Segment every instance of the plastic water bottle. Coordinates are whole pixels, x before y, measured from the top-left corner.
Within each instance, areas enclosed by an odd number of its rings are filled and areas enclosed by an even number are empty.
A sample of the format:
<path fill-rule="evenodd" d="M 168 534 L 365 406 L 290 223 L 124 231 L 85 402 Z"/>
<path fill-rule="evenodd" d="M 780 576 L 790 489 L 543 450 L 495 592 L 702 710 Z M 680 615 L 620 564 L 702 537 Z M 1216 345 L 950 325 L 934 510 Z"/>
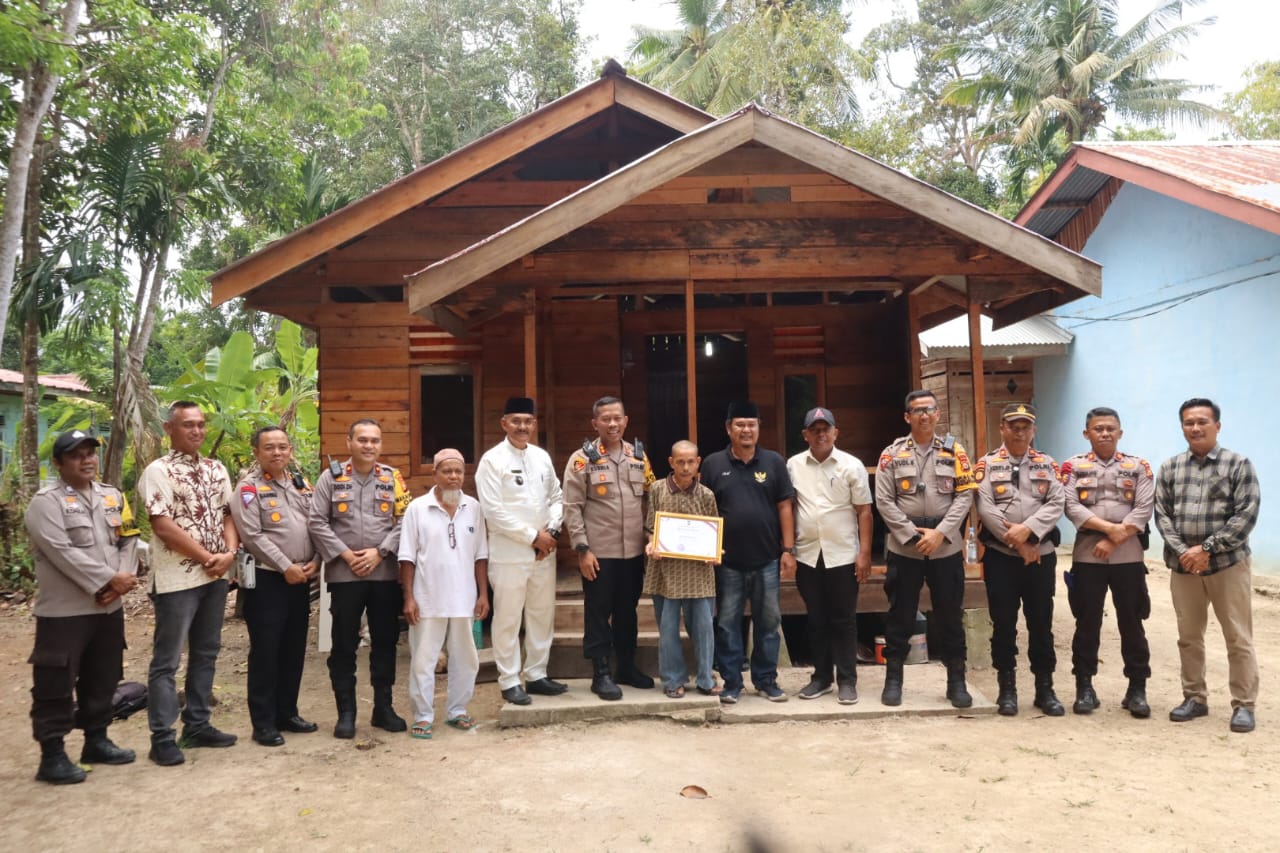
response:
<path fill-rule="evenodd" d="M 970 524 L 964 543 L 965 564 L 976 564 L 978 561 L 978 553 L 976 533 L 974 526 Z"/>

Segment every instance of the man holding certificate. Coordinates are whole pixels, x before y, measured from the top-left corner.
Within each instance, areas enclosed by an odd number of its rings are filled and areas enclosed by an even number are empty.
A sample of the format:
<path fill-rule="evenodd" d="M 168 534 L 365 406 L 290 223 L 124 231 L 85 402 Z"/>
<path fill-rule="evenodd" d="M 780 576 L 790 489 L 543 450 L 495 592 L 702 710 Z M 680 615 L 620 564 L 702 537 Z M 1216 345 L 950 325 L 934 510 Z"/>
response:
<path fill-rule="evenodd" d="M 854 704 L 858 701 L 856 663 L 857 630 L 856 611 L 859 584 L 870 578 L 873 523 L 871 508 L 872 497 L 866 467 L 855 457 L 834 447 L 838 432 L 832 411 L 818 406 L 805 414 L 802 434 L 810 449 L 792 456 L 786 465 L 796 491 L 797 586 L 806 606 L 809 638 L 815 671 L 809 683 L 798 694 L 801 699 L 816 699 L 838 687 L 837 701 L 841 704 Z"/>
<path fill-rule="evenodd" d="M 787 696 L 777 684 L 781 613 L 779 594 L 779 577 L 794 577 L 796 570 L 793 501 L 795 494 L 783 457 L 776 452 L 758 448 L 759 412 L 755 404 L 749 401 L 730 404 L 725 422 L 731 445 L 706 457 L 702 469 L 702 483 L 712 491 L 724 523 L 724 560 L 716 570 L 717 619 L 716 624 L 716 655 L 718 668 L 724 681 L 721 703 L 736 704 L 743 688 L 742 667 L 744 652 L 742 629 L 746 600 L 750 599 L 753 625 L 751 676 L 756 692 L 772 701 L 786 701 Z"/>

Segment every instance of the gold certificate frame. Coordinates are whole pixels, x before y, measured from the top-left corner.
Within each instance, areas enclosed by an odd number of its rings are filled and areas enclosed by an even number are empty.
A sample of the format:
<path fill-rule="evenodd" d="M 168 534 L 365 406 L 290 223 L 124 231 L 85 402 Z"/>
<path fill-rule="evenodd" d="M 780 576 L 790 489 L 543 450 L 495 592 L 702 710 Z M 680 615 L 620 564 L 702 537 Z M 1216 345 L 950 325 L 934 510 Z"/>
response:
<path fill-rule="evenodd" d="M 722 557 L 723 531 L 723 518 L 664 512 L 656 512 L 655 517 L 654 550 L 657 555 L 668 558 L 700 560 L 719 563 Z"/>

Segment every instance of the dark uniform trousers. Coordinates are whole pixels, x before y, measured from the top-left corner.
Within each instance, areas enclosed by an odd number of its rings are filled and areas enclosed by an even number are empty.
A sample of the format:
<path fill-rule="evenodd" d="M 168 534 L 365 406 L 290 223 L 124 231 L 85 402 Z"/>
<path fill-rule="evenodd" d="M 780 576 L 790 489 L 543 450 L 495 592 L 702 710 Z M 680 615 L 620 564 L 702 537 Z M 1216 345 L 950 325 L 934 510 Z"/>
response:
<path fill-rule="evenodd" d="M 644 580 L 644 556 L 632 558 L 598 558 L 599 570 L 594 581 L 582 579 L 584 598 L 584 633 L 583 652 L 586 659 L 607 658 L 616 651 L 618 661 L 623 664 L 633 662 L 636 653 L 638 624 L 636 612 Z"/>
<path fill-rule="evenodd" d="M 853 564 L 826 568 L 824 556 L 820 551 L 816 567 L 797 562 L 796 585 L 806 607 L 808 637 L 814 668 L 814 678 L 825 683 L 831 683 L 834 668 L 835 680 L 840 685 L 855 685 L 857 680 L 856 666 L 857 640 L 856 610 L 859 587 Z"/>
<path fill-rule="evenodd" d="M 1074 675 L 1094 676 L 1097 672 L 1099 640 L 1106 594 L 1110 588 L 1121 640 L 1121 652 L 1124 663 L 1124 674 L 1128 679 L 1151 677 L 1149 646 L 1142 621 L 1150 614 L 1150 600 L 1146 583 L 1146 566 L 1141 562 L 1122 564 L 1075 563 L 1072 568 L 1069 600 L 1077 622 L 1072 644 L 1073 670 Z"/>
<path fill-rule="evenodd" d="M 298 714 L 297 702 L 304 665 L 310 604 L 310 584 L 290 585 L 280 572 L 258 569 L 255 589 L 241 589 L 244 600 L 244 617 L 250 637 L 248 680 L 248 705 L 253 726 L 258 729 L 273 729 Z"/>
<path fill-rule="evenodd" d="M 967 657 L 966 639 L 962 621 L 964 585 L 963 554 L 959 553 L 936 559 L 926 558 L 916 559 L 890 552 L 887 560 L 889 573 L 894 576 L 893 590 L 886 589 L 890 602 L 885 629 L 885 659 L 893 661 L 906 661 L 910 638 L 914 632 L 921 588 L 926 582 L 929 588 L 936 641 L 940 646 L 933 650 L 945 663 L 963 663 Z"/>
<path fill-rule="evenodd" d="M 123 609 L 110 613 L 57 617 L 37 617 L 34 649 L 29 660 L 34 669 L 31 714 L 35 740 L 42 742 L 63 737 L 75 728 L 91 731 L 106 729 L 112 719 L 114 691 L 122 676 L 122 659 L 125 646 L 125 633 Z"/>
<path fill-rule="evenodd" d="M 1010 556 L 988 547 L 983 558 L 985 582 L 993 628 L 991 643 L 992 665 L 999 672 L 1015 670 L 1017 654 L 1017 623 L 1020 606 L 1025 618 L 1028 637 L 1028 655 L 1031 671 L 1038 675 L 1052 675 L 1056 667 L 1056 656 L 1052 631 L 1053 612 L 1056 578 L 1056 553 L 1042 554 L 1038 564 L 1025 564 L 1020 556 Z"/>
<path fill-rule="evenodd" d="M 371 685 L 376 689 L 393 687 L 396 674 L 396 646 L 399 634 L 399 617 L 404 602 L 399 581 L 376 581 L 359 580 L 329 584 L 330 610 L 332 621 L 332 648 L 327 662 L 334 693 L 356 689 L 356 654 L 360 639 L 361 617 L 366 611 L 371 643 L 369 663 Z"/>

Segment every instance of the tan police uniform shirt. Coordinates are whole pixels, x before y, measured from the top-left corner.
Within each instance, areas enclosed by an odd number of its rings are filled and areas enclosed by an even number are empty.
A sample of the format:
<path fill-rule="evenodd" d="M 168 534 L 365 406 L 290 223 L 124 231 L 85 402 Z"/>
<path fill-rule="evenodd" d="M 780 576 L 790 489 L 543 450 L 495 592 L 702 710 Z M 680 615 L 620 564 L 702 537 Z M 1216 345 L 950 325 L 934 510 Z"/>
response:
<path fill-rule="evenodd" d="M 922 555 L 909 542 L 917 535 L 917 526 L 911 519 L 942 518 L 935 528 L 944 535 L 944 543 L 929 557 L 939 559 L 957 554 L 963 546 L 965 520 L 971 507 L 976 484 L 968 456 L 960 444 L 955 442 L 948 451 L 943 440 L 935 436 L 927 446 L 917 445 L 911 435 L 898 439 L 886 448 L 880 456 L 875 486 L 876 505 L 888 529 L 887 548 L 892 553 L 914 559 L 922 559 Z"/>
<path fill-rule="evenodd" d="M 580 448 L 571 455 L 566 465 L 563 484 L 564 524 L 575 552 L 587 547 L 597 558 L 624 559 L 642 556 L 645 545 L 645 495 L 654 478 L 647 459 L 636 460 L 633 444 L 624 441 L 612 455 L 606 452 L 603 443 L 597 442 L 595 449 L 600 458 L 592 462 L 585 449 Z"/>
<path fill-rule="evenodd" d="M 1101 460 L 1092 452 L 1075 455 L 1061 465 L 1060 473 L 1065 489 L 1065 514 L 1078 529 L 1073 551 L 1073 562 L 1117 564 L 1142 562 L 1145 552 L 1135 534 L 1116 547 L 1108 559 L 1101 560 L 1093 554 L 1093 549 L 1106 536 L 1101 532 L 1083 529 L 1082 525 L 1094 517 L 1110 522 L 1131 525 L 1141 531 L 1152 517 L 1154 510 L 1155 481 L 1149 462 L 1143 458 L 1116 451 L 1110 460 Z"/>
<path fill-rule="evenodd" d="M 232 515 L 240 535 L 241 544 L 254 556 L 258 568 L 283 573 L 291 566 L 302 566 L 316 555 L 308 527 L 313 491 L 304 478 L 302 488 L 297 487 L 287 474 L 283 480 L 277 480 L 256 465 L 237 485 L 235 499 L 232 504 Z"/>
<path fill-rule="evenodd" d="M 337 477 L 327 468 L 319 478 L 312 495 L 308 526 L 314 544 L 325 564 L 325 581 L 331 583 L 359 581 L 399 581 L 398 555 L 401 518 L 411 498 L 398 471 L 378 462 L 368 474 L 359 475 L 348 460 Z M 356 576 L 340 555 L 348 549 L 356 551 L 377 547 L 384 558 L 368 576 Z"/>
<path fill-rule="evenodd" d="M 131 508 L 121 492 L 111 486 L 94 482 L 82 493 L 58 478 L 55 484 L 42 489 L 32 498 L 25 515 L 25 524 L 33 550 L 38 591 L 33 611 L 37 617 L 63 617 L 116 612 L 123 606 L 119 598 L 105 606 L 98 605 L 94 598 L 119 571 L 136 575 L 139 534 Z"/>
<path fill-rule="evenodd" d="M 1018 552 L 1003 543 L 1010 526 L 1020 523 L 1026 525 L 1039 539 L 1038 551 L 1042 555 L 1053 553 L 1054 545 L 1046 539 L 1064 513 L 1065 495 L 1056 464 L 1052 458 L 1031 447 L 1022 459 L 1014 459 L 1003 445 L 984 457 L 975 469 L 975 476 L 978 481 L 977 503 L 979 516 L 985 529 L 994 539 L 984 538 L 985 545 L 1007 555 L 1016 556 Z"/>

